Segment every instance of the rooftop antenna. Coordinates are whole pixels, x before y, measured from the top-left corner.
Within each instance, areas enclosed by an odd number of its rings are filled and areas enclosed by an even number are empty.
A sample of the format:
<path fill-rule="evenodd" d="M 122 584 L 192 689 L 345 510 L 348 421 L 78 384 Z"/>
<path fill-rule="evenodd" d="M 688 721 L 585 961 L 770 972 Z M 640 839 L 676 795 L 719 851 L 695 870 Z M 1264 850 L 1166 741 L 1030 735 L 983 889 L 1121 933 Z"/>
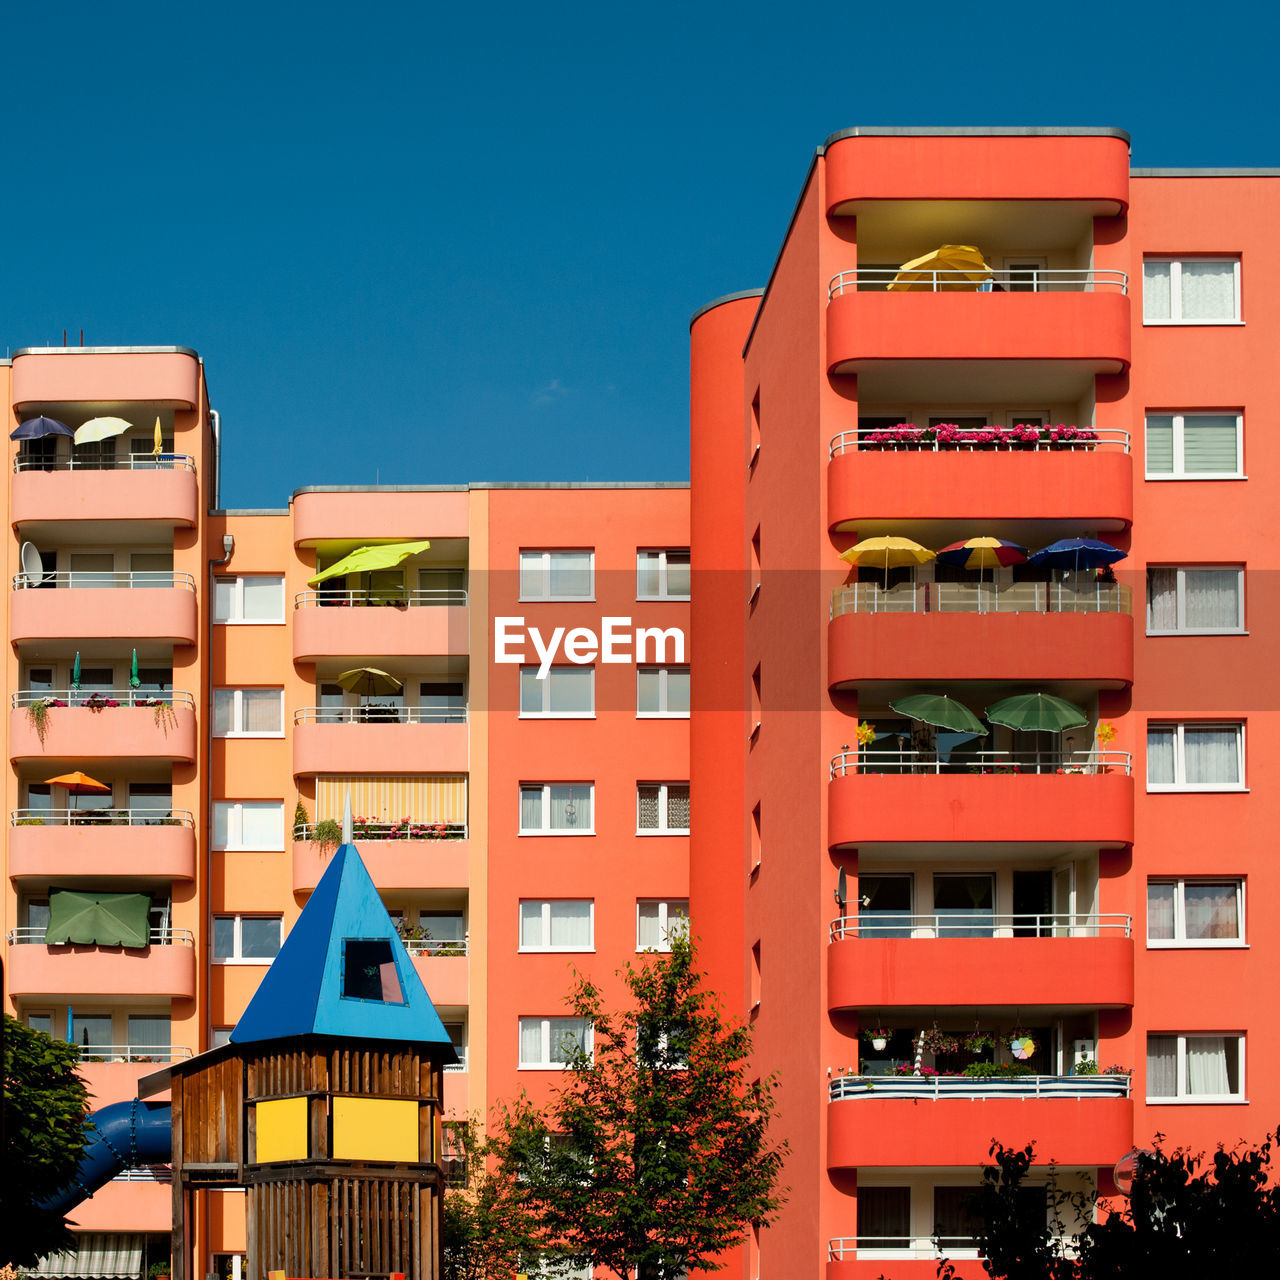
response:
<path fill-rule="evenodd" d="M 342 824 L 342 844 L 349 844 L 353 843 L 353 820 L 350 793 L 349 788 L 345 794 Z"/>

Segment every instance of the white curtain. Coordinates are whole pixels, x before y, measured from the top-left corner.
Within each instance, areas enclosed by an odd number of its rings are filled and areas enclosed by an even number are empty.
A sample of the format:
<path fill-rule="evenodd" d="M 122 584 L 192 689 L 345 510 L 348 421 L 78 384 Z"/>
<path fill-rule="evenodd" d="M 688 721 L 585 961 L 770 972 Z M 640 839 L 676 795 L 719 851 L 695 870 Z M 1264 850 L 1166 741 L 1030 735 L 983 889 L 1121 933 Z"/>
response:
<path fill-rule="evenodd" d="M 591 553 L 586 551 L 555 551 L 550 553 L 550 597 L 555 598 L 578 598 L 589 597 L 592 593 Z"/>
<path fill-rule="evenodd" d="M 585 949 L 591 947 L 591 903 L 587 901 L 559 901 L 551 903 L 550 920 L 550 945 L 558 947 L 571 947 Z"/>
<path fill-rule="evenodd" d="M 592 826 L 591 789 L 587 783 L 574 786 L 553 784 L 550 788 L 550 826 L 552 830 L 581 831 L 590 831 Z"/>
<path fill-rule="evenodd" d="M 240 844 L 245 848 L 269 850 L 284 849 L 284 825 L 283 804 L 276 802 L 242 802 L 242 832 Z"/>
<path fill-rule="evenodd" d="M 1187 1038 L 1187 1090 L 1189 1095 L 1207 1095 L 1224 1096 L 1232 1093 L 1227 1066 L 1227 1050 L 1225 1037 L 1196 1036 Z"/>
<path fill-rule="evenodd" d="M 1185 920 L 1186 936 L 1190 939 L 1234 939 L 1239 937 L 1239 924 L 1236 886 L 1234 882 L 1215 883 L 1188 883 L 1184 887 Z"/>
<path fill-rule="evenodd" d="M 589 1048 L 589 1041 L 591 1025 L 588 1020 L 577 1018 L 550 1018 L 549 1022 L 550 1038 L 550 1062 L 557 1064 L 567 1063 L 579 1047 Z"/>
<path fill-rule="evenodd" d="M 637 950 L 659 949 L 662 945 L 663 935 L 660 925 L 659 903 L 642 903 L 638 908 Z"/>
<path fill-rule="evenodd" d="M 1239 768 L 1238 733 L 1234 728 L 1189 725 L 1184 728 L 1185 769 L 1187 784 L 1211 784 L 1234 785 L 1240 782 Z"/>
<path fill-rule="evenodd" d="M 1147 626 L 1149 631 L 1175 631 L 1178 625 L 1177 604 L 1177 570 L 1173 568 L 1149 568 L 1148 575 Z"/>
<path fill-rule="evenodd" d="M 520 795 L 520 830 L 525 831 L 536 831 L 542 829 L 542 817 L 543 791 L 541 787 L 534 788 L 522 788 Z"/>
<path fill-rule="evenodd" d="M 1233 262 L 1222 260 L 1200 261 L 1190 260 L 1181 263 L 1181 284 L 1182 316 L 1183 320 L 1235 319 L 1235 268 Z"/>
<path fill-rule="evenodd" d="M 1239 594 L 1240 572 L 1234 569 L 1189 569 L 1184 571 L 1185 594 L 1185 625 L 1192 629 L 1226 630 L 1237 628 L 1240 624 Z M 1152 573 L 1169 572 L 1154 569 Z"/>
<path fill-rule="evenodd" d="M 690 711 L 690 674 L 688 668 L 669 668 L 667 678 L 667 701 L 666 710 L 669 714 L 686 713 Z"/>
<path fill-rule="evenodd" d="M 244 731 L 248 733 L 279 733 L 283 731 L 281 690 L 275 689 L 261 688 L 241 690 L 244 722 Z"/>
<path fill-rule="evenodd" d="M 233 732 L 235 728 L 234 719 L 234 713 L 235 691 L 231 689 L 215 689 L 214 694 L 214 736 L 221 736 Z"/>
<path fill-rule="evenodd" d="M 522 1064 L 537 1064 L 543 1062 L 542 1018 L 521 1018 L 519 1025 L 520 1046 L 519 1059 Z"/>
<path fill-rule="evenodd" d="M 544 945 L 543 932 L 543 904 L 539 902 L 521 902 L 520 907 L 520 947 L 525 948 L 536 948 Z"/>
<path fill-rule="evenodd" d="M 1149 726 L 1147 738 L 1147 763 L 1148 783 L 1172 785 L 1176 780 L 1174 767 L 1176 732 L 1173 726 Z"/>
<path fill-rule="evenodd" d="M 1144 319 L 1149 320 L 1169 319 L 1171 315 L 1171 264 L 1166 261 L 1144 261 L 1143 274 L 1143 299 Z"/>
<path fill-rule="evenodd" d="M 1147 1075 L 1146 1094 L 1152 1098 L 1172 1098 L 1177 1096 L 1177 1037 L 1149 1035 L 1147 1042 Z"/>
<path fill-rule="evenodd" d="M 272 576 L 247 576 L 243 580 L 244 617 L 246 621 L 282 621 L 284 612 L 283 589 L 283 578 Z"/>
<path fill-rule="evenodd" d="M 548 711 L 554 714 L 570 714 L 591 713 L 594 708 L 594 668 L 590 666 L 564 666 L 552 668 L 547 675 L 549 700 Z"/>
<path fill-rule="evenodd" d="M 1174 918 L 1174 908 L 1176 887 L 1173 883 L 1149 882 L 1148 886 L 1147 921 L 1147 935 L 1149 940 L 1171 940 L 1175 937 Z"/>

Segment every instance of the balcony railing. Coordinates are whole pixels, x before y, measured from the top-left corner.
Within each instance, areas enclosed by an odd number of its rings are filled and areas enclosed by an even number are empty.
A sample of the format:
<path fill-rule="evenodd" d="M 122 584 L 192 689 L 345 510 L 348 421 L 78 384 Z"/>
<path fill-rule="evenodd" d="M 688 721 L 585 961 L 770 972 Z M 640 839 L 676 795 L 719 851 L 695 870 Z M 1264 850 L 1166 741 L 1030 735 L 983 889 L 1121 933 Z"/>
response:
<path fill-rule="evenodd" d="M 992 582 L 905 582 L 886 588 L 875 582 L 858 582 L 845 585 L 832 592 L 830 618 L 857 613 L 1132 613 L 1132 589 L 1124 584 L 1078 581 L 996 583 Z"/>
<path fill-rule="evenodd" d="M 17 573 L 12 580 L 14 590 L 42 588 L 98 589 L 183 589 L 195 592 L 196 584 L 193 575 L 184 571 L 106 571 L 87 570 L 32 573 Z"/>
<path fill-rule="evenodd" d="M 163 1063 L 189 1058 L 193 1055 L 190 1047 L 178 1045 L 107 1045 L 89 1044 L 79 1045 L 81 1062 L 100 1063 Z"/>
<path fill-rule="evenodd" d="M 434 939 L 420 938 L 402 938 L 406 950 L 410 956 L 453 956 L 466 957 L 469 953 L 469 945 L 467 940 Z"/>
<path fill-rule="evenodd" d="M 459 1073 L 468 1071 L 468 1064 L 466 1051 L 454 1049 L 458 1053 L 459 1062 L 452 1064 L 447 1064 L 443 1067 L 444 1073 Z"/>
<path fill-rule="evenodd" d="M 909 749 L 873 749 L 858 752 L 842 751 L 832 758 L 829 775 L 833 779 L 855 774 L 1033 774 L 1096 775 L 1118 770 L 1128 776 L 1131 772 L 1131 753 L 1118 751 L 1026 752 L 958 749 L 945 759 L 936 753 L 920 752 Z"/>
<path fill-rule="evenodd" d="M 304 591 L 296 593 L 294 599 L 295 609 L 310 607 L 467 607 L 469 593 L 463 589 L 433 589 L 397 590 L 380 587 L 364 591 Z"/>
<path fill-rule="evenodd" d="M 294 710 L 294 724 L 457 724 L 468 722 L 467 708 L 438 709 L 375 704 L 361 707 L 308 707 Z"/>
<path fill-rule="evenodd" d="M 410 820 L 406 822 L 354 822 L 353 837 L 356 841 L 411 841 L 426 842 L 466 839 L 468 827 L 464 824 Z M 294 839 L 298 841 L 316 841 L 316 823 L 298 823 L 294 829 Z"/>
<path fill-rule="evenodd" d="M 998 914 L 976 911 L 958 911 L 929 914 L 902 914 L 885 912 L 882 918 L 863 916 L 843 916 L 830 923 L 829 940 L 898 938 L 907 939 L 964 938 L 1089 938 L 1115 934 L 1128 938 L 1131 934 L 1131 916 L 1123 914 Z"/>
<path fill-rule="evenodd" d="M 20 454 L 14 458 L 14 472 L 33 471 L 68 471 L 75 470 L 106 471 L 114 470 L 147 471 L 195 470 L 195 459 L 189 455 L 144 453 L 146 454 L 124 454 L 113 457 L 77 457 L 73 455 L 59 455 L 51 458 Z"/>
<path fill-rule="evenodd" d="M 1131 441 L 1129 431 L 1116 428 L 1055 429 L 1051 427 L 960 429 L 949 432 L 903 424 L 903 428 L 861 427 L 836 433 L 829 442 L 829 458 L 856 451 L 881 452 L 1092 452 L 1105 451 L 1129 453 Z"/>
<path fill-rule="evenodd" d="M 124 1170 L 113 1177 L 111 1181 L 115 1183 L 139 1183 L 172 1184 L 172 1170 L 170 1165 L 146 1165 Z"/>
<path fill-rule="evenodd" d="M 950 1100 L 1092 1098 L 1129 1097 L 1131 1076 L 1118 1074 L 1093 1075 L 1030 1075 L 1014 1077 L 926 1076 L 921 1075 L 845 1076 L 829 1080 L 829 1098 L 831 1102 L 869 1098 L 879 1100 L 898 1099 L 941 1101 Z"/>
<path fill-rule="evenodd" d="M 47 701 L 53 707 L 85 708 L 95 711 L 120 707 L 143 707 L 147 708 L 168 707 L 195 710 L 194 695 L 185 691 L 175 690 L 159 693 L 125 687 L 121 689 L 63 689 L 21 690 L 11 694 L 11 706 L 16 709 Z"/>
<path fill-rule="evenodd" d="M 194 936 L 191 930 L 165 927 L 151 928 L 149 935 L 149 945 L 180 946 L 194 947 Z M 6 936 L 9 945 L 37 945 L 72 946 L 81 944 L 68 943 L 46 944 L 47 928 L 42 926 L 22 926 L 9 931 Z"/>
<path fill-rule="evenodd" d="M 1110 269 L 1063 269 L 1036 268 L 1013 271 L 992 271 L 986 282 L 989 286 L 980 289 L 971 272 L 956 270 L 912 271 L 913 292 L 948 291 L 1041 293 L 1046 292 L 1116 292 L 1127 295 L 1128 276 L 1126 272 Z M 901 272 L 900 268 L 868 267 L 840 272 L 831 279 L 828 290 L 829 301 L 846 292 L 885 290 Z"/>
<path fill-rule="evenodd" d="M 944 1258 L 975 1258 L 980 1256 L 978 1239 L 970 1236 L 917 1236 L 906 1234 L 898 1236 L 866 1236 L 832 1238 L 828 1244 L 828 1261 L 852 1261 L 861 1256 L 877 1259 L 891 1257 L 896 1260 L 919 1259 L 932 1261 Z M 1055 1254 L 1060 1257 L 1074 1257 L 1077 1251 L 1078 1236 L 1057 1236 L 1050 1241 Z"/>
<path fill-rule="evenodd" d="M 64 825 L 87 826 L 179 826 L 194 829 L 194 815 L 190 810 L 150 808 L 106 808 L 100 809 L 78 808 L 18 808 L 10 812 L 10 826 Z"/>

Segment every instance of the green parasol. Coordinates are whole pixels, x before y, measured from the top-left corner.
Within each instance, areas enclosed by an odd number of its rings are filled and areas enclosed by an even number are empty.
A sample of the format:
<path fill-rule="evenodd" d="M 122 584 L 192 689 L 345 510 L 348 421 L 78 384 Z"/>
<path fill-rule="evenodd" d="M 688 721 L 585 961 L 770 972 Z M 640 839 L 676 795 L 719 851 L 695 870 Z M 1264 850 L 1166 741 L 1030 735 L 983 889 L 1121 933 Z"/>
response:
<path fill-rule="evenodd" d="M 1019 731 L 1058 732 L 1086 725 L 1090 719 L 1083 710 L 1069 701 L 1043 693 L 1038 692 L 1015 695 L 1001 700 L 986 708 L 986 715 L 991 722 Z"/>
<path fill-rule="evenodd" d="M 52 890 L 49 896 L 49 920 L 45 940 L 48 945 L 71 944 L 143 948 L 149 945 L 149 913 L 151 902 L 149 895 L 134 893 L 93 893 L 65 890 Z"/>
<path fill-rule="evenodd" d="M 137 689 L 140 685 L 141 681 L 139 675 L 137 651 L 135 647 L 132 652 L 131 671 L 129 682 L 131 689 Z"/>
<path fill-rule="evenodd" d="M 890 703 L 891 709 L 902 715 L 950 731 L 986 736 L 989 731 L 968 708 L 945 695 L 933 694 L 914 694 L 899 699 Z"/>
<path fill-rule="evenodd" d="M 76 690 L 80 689 L 81 675 L 81 661 L 80 652 L 76 651 L 74 659 L 71 680 L 71 689 Z"/>

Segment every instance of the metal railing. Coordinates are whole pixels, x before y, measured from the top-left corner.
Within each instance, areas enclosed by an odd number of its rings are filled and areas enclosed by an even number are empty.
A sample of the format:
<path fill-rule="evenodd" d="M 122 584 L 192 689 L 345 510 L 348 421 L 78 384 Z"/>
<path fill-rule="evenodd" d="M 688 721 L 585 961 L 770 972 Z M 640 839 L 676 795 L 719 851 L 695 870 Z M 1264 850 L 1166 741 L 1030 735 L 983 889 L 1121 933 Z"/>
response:
<path fill-rule="evenodd" d="M 1132 587 L 1116 583 L 1084 579 L 1079 581 L 971 582 L 903 582 L 887 588 L 873 581 L 846 584 L 832 591 L 830 619 L 852 613 L 1107 613 L 1132 614 Z"/>
<path fill-rule="evenodd" d="M 110 1180 L 114 1182 L 172 1184 L 172 1170 L 170 1165 L 148 1165 L 126 1169 L 116 1175 Z"/>
<path fill-rule="evenodd" d="M 1013 1098 L 1026 1099 L 1125 1097 L 1130 1095 L 1130 1075 L 1101 1074 L 1097 1075 L 1028 1075 L 1016 1077 L 979 1077 L 939 1075 L 845 1076 L 829 1080 L 829 1101 L 857 1100 L 862 1098 L 942 1101 L 950 1099 L 976 1100 Z"/>
<path fill-rule="evenodd" d="M 464 839 L 467 835 L 466 824 L 411 820 L 407 822 L 355 822 L 353 830 L 353 838 L 356 842 L 406 840 L 426 842 Z M 316 841 L 316 823 L 299 823 L 294 828 L 294 839 L 298 841 Z"/>
<path fill-rule="evenodd" d="M 947 759 L 935 752 L 919 752 L 909 749 L 864 749 L 858 752 L 842 751 L 832 758 L 829 775 L 833 779 L 855 774 L 1077 774 L 1096 775 L 1118 770 L 1129 776 L 1131 772 L 1131 753 L 1119 751 L 1016 752 L 1012 751 L 976 750 L 961 747 L 953 750 Z"/>
<path fill-rule="evenodd" d="M 21 690 L 11 694 L 11 706 L 16 709 L 47 701 L 53 707 L 85 708 L 96 710 L 118 707 L 140 707 L 153 708 L 166 706 L 194 711 L 195 701 L 193 694 L 185 691 L 175 690 L 158 693 L 126 687 L 116 688 Z"/>
<path fill-rule="evenodd" d="M 10 826 L 66 825 L 85 826 L 179 826 L 194 829 L 194 815 L 189 809 L 143 808 L 20 808 L 10 811 Z"/>
<path fill-rule="evenodd" d="M 380 724 L 389 723 L 412 724 L 455 724 L 468 722 L 467 708 L 446 709 L 378 704 L 357 707 L 307 707 L 294 710 L 294 724 Z"/>
<path fill-rule="evenodd" d="M 194 946 L 194 936 L 191 930 L 165 927 L 153 927 L 149 932 L 149 945 L 180 946 Z M 10 945 L 25 945 L 78 946 L 83 944 L 69 943 L 46 944 L 46 926 L 22 926 L 9 931 L 6 937 Z"/>
<path fill-rule="evenodd" d="M 945 431 L 935 428 L 918 428 L 904 423 L 902 428 L 864 427 L 839 432 L 829 441 L 829 459 L 852 451 L 958 452 L 1088 452 L 1109 451 L 1130 452 L 1132 438 L 1127 430 L 1116 428 L 1074 428 L 1066 430 L 1049 427 L 960 429 Z"/>
<path fill-rule="evenodd" d="M 430 589 L 398 590 L 386 588 L 371 588 L 367 590 L 316 591 L 310 590 L 295 593 L 294 609 L 308 607 L 465 607 L 468 603 L 468 592 L 463 589 Z"/>
<path fill-rule="evenodd" d="M 469 953 L 469 945 L 467 940 L 434 939 L 420 938 L 402 938 L 406 950 L 410 956 L 453 956 L 466 957 Z"/>
<path fill-rule="evenodd" d="M 452 1064 L 446 1064 L 443 1069 L 445 1073 L 453 1073 L 466 1072 L 468 1069 L 468 1062 L 466 1052 L 458 1052 L 459 1062 Z"/>
<path fill-rule="evenodd" d="M 875 1236 L 839 1237 L 828 1241 L 828 1261 L 843 1261 L 856 1259 L 860 1253 L 879 1255 L 892 1253 L 894 1259 L 917 1259 L 936 1260 L 946 1257 L 979 1257 L 979 1244 L 976 1238 L 969 1236 L 915 1236 L 906 1234 L 899 1236 Z"/>
<path fill-rule="evenodd" d="M 81 1062 L 109 1063 L 162 1063 L 185 1059 L 193 1056 L 190 1047 L 177 1045 L 105 1045 L 89 1044 L 79 1045 Z"/>
<path fill-rule="evenodd" d="M 1000 914 L 978 911 L 955 911 L 930 914 L 902 914 L 889 912 L 840 917 L 830 923 L 829 937 L 832 942 L 849 939 L 868 938 L 930 939 L 963 937 L 992 938 L 1091 938 L 1114 933 L 1127 938 L 1131 936 L 1131 916 L 1117 913 L 1091 914 L 1054 913 L 1036 914 Z"/>
<path fill-rule="evenodd" d="M 983 280 L 975 279 L 972 271 L 949 269 L 911 271 L 912 291 L 1007 292 L 1037 293 L 1042 292 L 1128 292 L 1128 275 L 1124 271 L 1109 269 L 1026 268 L 1011 270 L 993 270 Z M 828 289 L 829 301 L 846 292 L 885 290 L 903 272 L 899 267 L 865 267 L 840 272 L 831 278 Z"/>
<path fill-rule="evenodd" d="M 42 588 L 69 589 L 184 589 L 194 592 L 196 587 L 194 576 L 185 571 L 112 571 L 82 570 L 32 573 L 21 572 L 13 576 L 13 588 L 17 590 Z"/>
<path fill-rule="evenodd" d="M 80 457 L 62 454 L 51 457 L 18 454 L 14 460 L 14 472 L 31 471 L 68 471 L 75 470 L 108 471 L 114 470 L 151 471 L 181 470 L 195 472 L 195 461 L 192 456 L 174 453 L 148 454 L 122 454 L 111 457 Z"/>

